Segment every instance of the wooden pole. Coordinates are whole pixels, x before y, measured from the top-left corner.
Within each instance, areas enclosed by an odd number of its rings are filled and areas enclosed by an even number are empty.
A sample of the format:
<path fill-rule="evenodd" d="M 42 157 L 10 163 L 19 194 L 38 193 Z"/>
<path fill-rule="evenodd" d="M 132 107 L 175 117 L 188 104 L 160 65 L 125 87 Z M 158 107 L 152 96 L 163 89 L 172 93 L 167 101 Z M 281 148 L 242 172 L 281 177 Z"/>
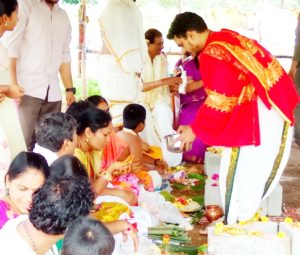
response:
<path fill-rule="evenodd" d="M 81 80 L 82 89 L 82 93 L 83 101 L 87 96 L 87 92 L 86 71 L 86 25 L 87 21 L 86 10 L 86 0 L 82 0 L 81 5 L 79 11 L 79 73 Z"/>

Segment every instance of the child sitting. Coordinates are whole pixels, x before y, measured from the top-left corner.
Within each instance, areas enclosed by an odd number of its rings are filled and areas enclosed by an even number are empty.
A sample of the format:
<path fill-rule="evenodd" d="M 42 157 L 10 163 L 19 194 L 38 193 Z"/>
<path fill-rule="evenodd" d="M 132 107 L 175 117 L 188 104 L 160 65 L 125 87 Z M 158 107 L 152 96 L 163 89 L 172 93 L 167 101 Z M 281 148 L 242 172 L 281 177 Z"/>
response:
<path fill-rule="evenodd" d="M 138 133 L 144 130 L 145 125 L 146 111 L 144 107 L 138 104 L 130 104 L 124 108 L 123 115 L 123 123 L 124 125 L 123 130 L 117 133 L 129 146 L 130 153 L 133 157 L 132 167 L 132 171 L 141 179 L 145 181 L 149 175 L 144 172 L 155 169 L 159 171 L 162 175 L 168 167 L 166 162 L 161 159 L 151 157 L 143 153 L 143 142 Z"/>

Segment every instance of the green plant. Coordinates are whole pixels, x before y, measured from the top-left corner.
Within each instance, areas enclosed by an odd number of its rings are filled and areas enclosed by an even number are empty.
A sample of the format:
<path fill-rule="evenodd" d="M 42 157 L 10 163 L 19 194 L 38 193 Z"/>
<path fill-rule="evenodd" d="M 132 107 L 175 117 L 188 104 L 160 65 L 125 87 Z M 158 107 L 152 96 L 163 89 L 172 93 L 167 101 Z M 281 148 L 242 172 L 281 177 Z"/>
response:
<path fill-rule="evenodd" d="M 87 97 L 93 95 L 101 95 L 101 93 L 99 85 L 97 80 L 92 79 L 88 79 L 87 82 L 87 87 L 86 85 L 87 93 Z M 83 96 L 83 88 L 81 83 L 81 79 L 74 79 L 74 87 L 76 87 L 76 96 L 77 100 L 84 99 Z"/>

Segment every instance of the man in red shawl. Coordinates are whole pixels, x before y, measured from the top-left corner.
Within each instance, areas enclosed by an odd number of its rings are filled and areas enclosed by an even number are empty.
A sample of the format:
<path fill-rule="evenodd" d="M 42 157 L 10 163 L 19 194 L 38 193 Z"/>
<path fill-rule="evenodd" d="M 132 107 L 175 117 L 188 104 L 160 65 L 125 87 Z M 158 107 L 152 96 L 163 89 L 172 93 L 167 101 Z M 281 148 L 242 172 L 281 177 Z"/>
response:
<path fill-rule="evenodd" d="M 259 207 L 261 200 L 266 198 L 277 184 L 288 160 L 291 146 L 294 120 L 293 112 L 299 100 L 295 87 L 291 80 L 276 59 L 265 49 L 255 41 L 230 30 L 224 29 L 218 32 L 209 30 L 203 19 L 195 13 L 187 12 L 177 15 L 172 23 L 167 37 L 174 40 L 178 46 L 198 57 L 203 81 L 203 85 L 208 96 L 204 104 L 200 107 L 193 123 L 189 126 L 180 126 L 179 130 L 184 148 L 188 150 L 196 136 L 207 144 L 215 146 L 223 146 L 222 158 L 220 169 L 220 190 L 225 213 L 225 222 L 230 224 L 251 219 Z"/>

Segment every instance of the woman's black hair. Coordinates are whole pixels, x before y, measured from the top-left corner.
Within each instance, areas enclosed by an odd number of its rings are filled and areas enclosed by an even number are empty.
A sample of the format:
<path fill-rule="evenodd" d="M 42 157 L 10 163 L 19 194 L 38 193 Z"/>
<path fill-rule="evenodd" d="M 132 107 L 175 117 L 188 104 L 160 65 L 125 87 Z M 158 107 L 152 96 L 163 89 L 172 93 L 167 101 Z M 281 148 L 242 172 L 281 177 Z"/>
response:
<path fill-rule="evenodd" d="M 28 168 L 32 168 L 40 172 L 44 175 L 45 179 L 49 176 L 49 167 L 45 158 L 41 155 L 37 153 L 31 152 L 27 152 L 23 151 L 18 154 L 13 160 L 10 165 L 8 170 L 6 176 L 8 176 L 8 180 L 11 181 L 17 178 L 21 175 L 26 172 Z"/>
<path fill-rule="evenodd" d="M 17 0 L 0 0 L 0 16 L 7 15 L 9 17 L 11 16 L 13 12 L 17 9 L 18 5 L 18 4 Z"/>
<path fill-rule="evenodd" d="M 91 96 L 85 99 L 87 100 L 84 100 L 93 104 L 93 105 L 97 107 L 100 103 L 104 102 L 104 103 L 108 104 L 106 99 L 103 97 L 99 95 L 93 95 Z"/>
<path fill-rule="evenodd" d="M 88 175 L 86 170 L 82 163 L 81 163 L 79 159 L 74 156 L 70 155 L 66 155 L 59 158 L 53 162 L 50 166 L 50 178 L 56 178 L 68 176 L 81 177 L 79 176 L 88 178 Z"/>

